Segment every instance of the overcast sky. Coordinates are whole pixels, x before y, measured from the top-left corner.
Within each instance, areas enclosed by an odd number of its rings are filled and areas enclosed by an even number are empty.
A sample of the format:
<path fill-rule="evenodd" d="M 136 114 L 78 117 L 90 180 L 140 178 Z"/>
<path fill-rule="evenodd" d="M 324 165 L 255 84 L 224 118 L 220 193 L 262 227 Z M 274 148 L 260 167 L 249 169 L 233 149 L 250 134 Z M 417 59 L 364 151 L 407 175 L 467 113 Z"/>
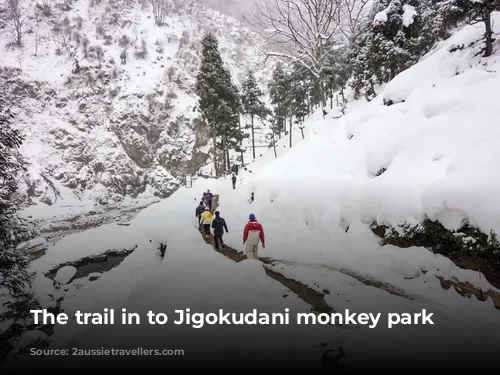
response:
<path fill-rule="evenodd" d="M 241 20 L 242 15 L 252 9 L 254 4 L 254 0 L 201 0 L 206 6 L 210 7 L 219 11 L 225 14 Z"/>

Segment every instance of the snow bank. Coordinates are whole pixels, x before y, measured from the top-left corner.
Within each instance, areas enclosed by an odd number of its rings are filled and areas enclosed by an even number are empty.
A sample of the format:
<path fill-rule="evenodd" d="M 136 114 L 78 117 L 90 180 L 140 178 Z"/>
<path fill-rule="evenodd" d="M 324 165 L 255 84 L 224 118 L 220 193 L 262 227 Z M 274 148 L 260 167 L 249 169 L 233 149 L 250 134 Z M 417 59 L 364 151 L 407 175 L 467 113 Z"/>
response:
<path fill-rule="evenodd" d="M 203 241 L 196 229 L 193 194 L 197 199 L 207 185 L 198 183 L 199 189 L 194 194 L 193 189 L 181 189 L 170 198 L 146 209 L 123 231 L 113 231 L 114 226 L 107 226 L 103 228 L 114 241 L 127 241 L 121 238 L 127 233 L 127 238 L 147 239 L 114 270 L 104 273 L 98 280 L 84 284 L 77 293 L 66 294 L 62 308 L 69 316 L 78 310 L 97 313 L 105 308 L 123 309 L 140 314 L 145 320 L 148 311 L 167 313 L 171 321 L 178 318 L 174 310 L 190 308 L 192 312 L 217 312 L 219 308 L 229 312 L 250 312 L 254 309 L 268 313 L 285 312 L 286 307 L 294 312 L 307 312 L 310 307 L 298 298 L 292 295 L 285 299 L 283 295 L 288 293 L 285 287 L 267 277 L 260 262 L 251 260 L 237 264 L 214 251 Z M 319 349 L 316 343 L 326 338 L 333 328 L 303 326 L 299 332 L 289 326 L 251 326 L 208 325 L 199 330 L 187 325 L 177 326 L 172 323 L 164 326 L 150 325 L 145 321 L 140 325 L 120 326 L 103 326 L 79 325 L 71 320 L 66 326 L 56 326 L 56 332 L 51 338 L 53 347 L 75 346 L 80 348 L 115 347 L 181 348 L 191 355 L 215 351 L 224 352 L 226 356 L 244 352 L 247 343 L 260 341 L 258 352 L 274 355 L 288 355 L 292 352 L 317 358 Z M 81 244 L 99 243 L 100 230 L 92 230 L 78 236 L 74 235 L 67 238 L 66 244 L 77 241 Z M 165 257 L 161 262 L 156 258 L 157 246 L 159 242 L 167 244 Z M 298 343 L 292 337 L 304 337 L 304 342 Z M 262 341 L 264 332 L 266 340 Z"/>
<path fill-rule="evenodd" d="M 473 56 L 472 48 L 449 52 L 450 47 L 462 43 L 466 45 L 480 38 L 483 32 L 481 25 L 465 27 L 439 46 L 418 64 L 399 75 L 387 85 L 384 92 L 371 102 L 350 107 L 346 116 L 336 121 L 332 112 L 324 120 L 317 114 L 306 123 L 307 137 L 275 161 L 272 149 L 257 163 L 249 167 L 255 174 L 242 173 L 236 192 L 232 190 L 229 178 L 220 182 L 216 191 L 221 194 L 221 213 L 229 225 L 228 243 L 241 249 L 241 232 L 251 212 L 263 223 L 267 234 L 267 246 L 261 255 L 295 262 L 333 265 L 398 286 L 411 293 L 427 295 L 430 281 L 440 289 L 437 280 L 417 278 L 409 282 L 405 281 L 424 270 L 429 275 L 438 275 L 470 282 L 486 290 L 494 289 L 479 273 L 460 269 L 446 258 L 418 248 L 402 249 L 389 246 L 381 248 L 366 224 L 373 223 L 396 225 L 402 222 L 418 222 L 426 215 L 442 220 L 443 224 L 453 228 L 466 218 L 486 232 L 493 230 L 500 233 L 500 217 L 494 211 L 500 204 L 500 181 L 493 171 L 498 170 L 499 143 L 497 92 L 500 85 L 500 61 L 498 55 L 485 59 Z M 382 105 L 382 98 L 404 103 L 388 106 Z M 438 301 L 441 297 L 438 293 L 428 298 Z M 256 200 L 250 204 L 249 198 L 252 191 Z M 282 139 L 279 148 L 287 141 Z"/>
<path fill-rule="evenodd" d="M 191 189 L 182 188 L 169 199 L 143 210 L 127 229 L 131 236 L 148 239 L 117 268 L 104 274 L 96 281 L 84 284 L 76 294 L 67 294 L 61 307 L 70 316 L 78 310 L 86 312 L 99 312 L 106 308 L 123 309 L 141 315 L 141 325 L 79 325 L 71 319 L 67 325 L 56 325 L 51 348 L 77 347 L 82 348 L 176 348 L 184 350 L 187 355 L 198 357 L 203 353 L 220 362 L 221 357 L 243 356 L 249 360 L 249 366 L 258 364 L 259 356 L 264 353 L 278 366 L 293 366 L 295 360 L 302 364 L 310 358 L 309 366 L 321 366 L 320 357 L 324 349 L 321 344 L 341 345 L 349 354 L 346 362 L 354 369 L 365 361 L 374 361 L 381 352 L 400 353 L 406 358 L 416 360 L 415 356 L 447 356 L 437 349 L 444 345 L 453 346 L 482 334 L 485 340 L 493 339 L 494 325 L 488 326 L 488 331 L 484 332 L 485 322 L 491 323 L 492 309 L 473 310 L 473 301 L 469 303 L 472 322 L 461 326 L 463 315 L 449 311 L 445 303 L 435 303 L 432 307 L 440 324 L 427 329 L 417 326 L 406 326 L 402 329 L 386 330 L 382 321 L 380 329 L 370 330 L 365 326 L 345 327 L 318 325 L 206 325 L 201 328 L 194 328 L 187 324 L 150 325 L 144 320 L 148 311 L 167 313 L 170 320 L 179 318 L 173 311 L 189 308 L 191 313 L 200 312 L 209 313 L 218 311 L 247 313 L 257 308 L 258 312 L 277 313 L 289 309 L 290 313 L 309 312 L 310 307 L 281 284 L 267 277 L 261 262 L 251 260 L 235 263 L 216 252 L 204 243 L 196 229 L 194 210 L 202 191 L 209 189 L 222 195 L 221 211 L 228 221 L 231 240 L 240 237 L 243 221 L 230 216 L 239 210 L 243 214 L 255 208 L 268 231 L 270 252 L 276 251 L 285 232 L 274 232 L 285 222 L 277 220 L 275 227 L 270 222 L 280 217 L 259 209 L 258 203 L 252 207 L 241 201 L 244 191 L 221 187 L 215 180 L 197 180 Z M 357 312 L 374 312 L 377 305 L 381 313 L 392 311 L 409 312 L 428 305 L 426 300 L 413 301 L 391 295 L 380 289 L 371 288 L 340 272 L 305 266 L 289 267 L 284 265 L 278 270 L 311 285 L 315 283 L 331 290 L 326 300 L 339 312 L 342 307 Z M 301 259 L 312 260 L 309 256 L 325 238 L 325 230 L 317 231 L 316 243 L 312 242 L 307 229 L 297 233 L 304 224 L 283 226 L 292 240 L 297 240 L 296 233 L 301 236 L 307 246 L 302 248 Z M 403 274 L 407 265 L 399 258 L 394 258 L 395 250 L 387 247 L 378 252 L 378 257 L 387 262 L 394 262 Z M 419 249 L 409 249 L 416 268 L 425 265 L 429 258 Z M 155 256 L 158 242 L 168 244 L 164 260 L 159 263 Z M 450 293 L 432 287 L 432 277 L 428 274 L 425 278 L 434 293 L 442 298 Z M 80 242 L 86 236 L 89 240 L 99 233 L 94 230 L 81 235 Z M 460 306 L 458 294 L 454 293 L 449 299 Z M 443 269 L 449 264 L 441 257 Z M 382 351 L 373 351 L 373 342 Z M 484 325 L 472 324 L 480 319 Z M 290 216 L 290 223 L 298 218 Z M 410 333 L 415 340 L 407 339 Z"/>

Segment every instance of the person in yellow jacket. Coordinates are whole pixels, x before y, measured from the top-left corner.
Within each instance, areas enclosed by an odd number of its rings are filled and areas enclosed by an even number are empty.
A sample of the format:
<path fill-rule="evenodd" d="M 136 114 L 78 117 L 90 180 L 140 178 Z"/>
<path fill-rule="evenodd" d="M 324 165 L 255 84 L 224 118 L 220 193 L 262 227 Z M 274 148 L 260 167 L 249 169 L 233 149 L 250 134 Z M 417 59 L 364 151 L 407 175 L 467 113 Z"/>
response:
<path fill-rule="evenodd" d="M 204 212 L 201 215 L 202 224 L 203 228 L 203 234 L 205 238 L 209 235 L 211 234 L 210 229 L 213 218 L 213 215 L 211 211 L 207 208 L 206 208 Z"/>

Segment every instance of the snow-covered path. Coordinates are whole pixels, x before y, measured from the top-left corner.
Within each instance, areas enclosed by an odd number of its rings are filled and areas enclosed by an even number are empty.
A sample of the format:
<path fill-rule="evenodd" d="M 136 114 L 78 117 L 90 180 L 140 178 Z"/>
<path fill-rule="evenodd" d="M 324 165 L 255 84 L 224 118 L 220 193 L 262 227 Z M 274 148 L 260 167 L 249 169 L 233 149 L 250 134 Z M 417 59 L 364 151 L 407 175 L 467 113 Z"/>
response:
<path fill-rule="evenodd" d="M 129 226 L 108 225 L 64 238 L 33 264 L 34 268 L 43 272 L 64 261 L 102 252 L 108 248 L 139 247 L 116 268 L 96 280 L 77 288 L 76 283 L 69 288 L 62 306 L 64 312 L 71 316 L 78 310 L 85 312 L 102 312 L 105 308 L 122 309 L 141 314 L 142 325 L 78 325 L 74 321 L 64 326 L 56 326 L 51 348 L 77 348 L 84 349 L 115 348 L 182 349 L 186 355 L 173 357 L 92 357 L 47 357 L 43 360 L 29 362 L 34 366 L 44 366 L 52 361 L 59 366 L 95 366 L 98 360 L 102 365 L 137 366 L 142 368 L 155 365 L 206 368 L 213 366 L 272 367 L 279 369 L 296 369 L 302 366 L 312 369 L 321 367 L 321 356 L 325 350 L 343 347 L 347 354 L 343 360 L 349 369 L 383 369 L 391 362 L 391 368 L 400 367 L 427 368 L 431 362 L 435 367 L 468 352 L 468 346 L 464 344 L 479 339 L 489 349 L 476 353 L 474 358 L 488 360 L 500 349 L 494 333 L 498 328 L 498 313 L 490 304 L 461 298 L 453 291 L 440 291 L 441 303 L 426 301 L 423 293 L 415 300 L 399 297 L 372 286 L 367 286 L 340 272 L 329 270 L 277 267 L 279 271 L 310 285 L 316 283 L 329 291 L 324 300 L 338 313 L 346 309 L 356 313 L 419 312 L 424 308 L 433 313 L 435 325 L 407 325 L 386 329 L 387 321 L 384 314 L 376 329 L 360 326 L 294 325 L 295 313 L 309 312 L 311 307 L 280 283 L 266 276 L 261 262 L 248 260 L 234 263 L 205 244 L 196 229 L 194 209 L 201 194 L 207 188 L 218 194 L 220 181 L 205 180 L 195 182 L 193 189 L 182 188 L 170 198 L 143 210 Z M 177 315 L 173 311 L 187 308 L 193 312 L 250 312 L 255 308 L 260 312 L 277 313 L 290 309 L 291 325 L 207 325 L 201 328 L 172 324 Z M 229 231 L 228 242 L 240 237 L 245 220 L 225 215 L 240 193 L 226 189 L 221 195 L 220 210 L 228 221 Z M 149 325 L 145 319 L 149 310 L 167 313 L 170 319 L 166 325 Z M 36 283 L 40 297 L 54 292 L 50 281 L 40 274 Z M 167 244 L 166 257 L 160 262 L 156 254 L 160 243 Z M 276 243 L 275 232 L 268 230 L 268 244 Z M 429 284 L 430 294 L 437 293 L 435 284 Z M 239 202 L 240 210 L 246 204 Z"/>

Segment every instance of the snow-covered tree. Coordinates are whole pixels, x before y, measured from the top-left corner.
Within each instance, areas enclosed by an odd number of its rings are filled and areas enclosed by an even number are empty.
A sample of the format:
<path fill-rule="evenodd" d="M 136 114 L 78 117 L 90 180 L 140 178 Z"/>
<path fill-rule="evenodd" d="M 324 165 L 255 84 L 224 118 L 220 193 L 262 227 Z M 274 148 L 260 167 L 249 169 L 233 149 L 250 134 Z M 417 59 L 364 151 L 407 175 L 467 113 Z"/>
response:
<path fill-rule="evenodd" d="M 324 71 L 329 55 L 338 47 L 336 41 L 341 34 L 340 9 L 340 1 L 326 0 L 263 0 L 256 5 L 257 10 L 254 18 L 258 21 L 264 32 L 268 32 L 268 44 L 280 46 L 280 50 L 267 50 L 266 55 L 283 58 L 299 63 L 309 70 L 318 82 L 323 82 Z M 323 107 L 325 101 L 323 92 L 321 92 L 322 99 L 320 103 Z M 320 84 L 319 89 L 323 89 Z"/>
<path fill-rule="evenodd" d="M 25 32 L 25 25 L 28 18 L 23 9 L 22 4 L 22 0 L 6 0 L 6 13 L 7 27 L 13 38 L 15 45 L 21 47 L 23 39 Z"/>
<path fill-rule="evenodd" d="M 291 89 L 291 79 L 289 72 L 286 71 L 283 63 L 278 63 L 273 72 L 272 78 L 269 84 L 269 91 L 271 103 L 273 108 L 274 122 L 273 128 L 275 129 L 277 135 L 281 138 L 281 133 L 285 131 L 286 127 L 286 120 L 292 118 L 292 96 L 290 95 Z M 290 133 L 290 144 L 292 143 L 291 132 Z"/>
<path fill-rule="evenodd" d="M 18 147 L 22 144 L 23 138 L 17 129 L 12 128 L 11 123 L 14 117 L 7 107 L 4 99 L 0 97 L 0 300 L 2 304 L 0 316 L 0 321 L 13 320 L 13 324 L 5 331 L 0 333 L 0 362 L 10 355 L 12 350 L 19 339 L 19 334 L 30 315 L 27 306 L 31 306 L 33 299 L 30 291 L 33 275 L 29 270 L 29 260 L 16 246 L 21 242 L 29 238 L 31 231 L 25 227 L 16 215 L 19 205 L 19 199 L 15 196 L 18 189 L 18 174 L 24 169 L 25 164 L 15 152 Z"/>
<path fill-rule="evenodd" d="M 353 62 L 353 50 L 351 45 L 337 49 L 336 53 L 331 55 L 329 62 L 325 72 L 331 105 L 333 109 L 333 96 L 334 92 L 340 90 L 342 97 L 348 81 L 352 74 L 353 68 L 352 60 Z"/>
<path fill-rule="evenodd" d="M 250 116 L 251 124 L 251 134 L 252 144 L 253 160 L 256 157 L 255 152 L 254 119 L 264 117 L 269 113 L 264 103 L 261 98 L 263 97 L 264 93 L 259 87 L 254 75 L 250 69 L 243 84 L 241 98 L 242 100 L 243 114 Z"/>
<path fill-rule="evenodd" d="M 202 120 L 206 123 L 211 130 L 213 141 L 213 157 L 216 174 L 218 174 L 217 153 L 216 141 L 217 135 L 216 127 L 217 123 L 216 114 L 218 109 L 219 97 L 218 89 L 221 83 L 221 71 L 223 68 L 223 62 L 218 49 L 218 42 L 214 35 L 210 33 L 202 39 L 202 53 L 201 64 L 196 83 L 196 93 L 199 97 L 198 105 Z"/>
<path fill-rule="evenodd" d="M 242 110 L 242 104 L 240 98 L 240 94 L 238 89 L 232 81 L 231 75 L 228 69 L 223 68 L 223 74 L 222 85 L 220 95 L 220 107 L 217 116 L 217 122 L 216 133 L 221 139 L 220 147 L 223 151 L 223 170 L 226 172 L 230 170 L 230 163 L 229 150 L 241 151 L 241 142 L 243 138 L 243 133 L 240 128 L 239 117 Z"/>
<path fill-rule="evenodd" d="M 443 29 L 439 15 L 439 2 L 431 0 L 379 0 L 372 9 L 371 22 L 367 23 L 359 38 L 354 54 L 353 69 L 354 78 L 352 84 L 357 90 L 364 89 L 369 96 L 374 95 L 374 84 L 387 82 L 393 78 L 399 73 L 417 62 L 432 46 L 439 38 L 443 37 Z"/>
<path fill-rule="evenodd" d="M 310 73 L 299 64 L 293 64 L 291 73 L 288 78 L 289 79 L 290 97 L 290 112 L 291 116 L 294 116 L 297 122 L 301 123 L 305 120 L 305 116 L 309 115 L 309 103 L 311 90 L 313 89 L 314 83 L 310 76 Z"/>
<path fill-rule="evenodd" d="M 485 28 L 484 39 L 485 45 L 481 52 L 483 52 L 483 57 L 491 56 L 493 52 L 493 41 L 494 43 L 491 14 L 496 11 L 500 11 L 500 0 L 445 0 L 441 2 L 440 13 L 448 23 L 455 23 L 463 20 L 468 23 L 471 24 L 483 23 Z"/>
<path fill-rule="evenodd" d="M 214 35 L 210 33 L 202 39 L 202 53 L 201 64 L 196 83 L 196 92 L 199 97 L 198 105 L 202 120 L 208 125 L 211 130 L 213 139 L 213 157 L 216 174 L 219 175 L 219 169 L 217 151 L 222 149 L 223 155 L 224 171 L 229 167 L 228 159 L 229 149 L 238 148 L 242 137 L 242 133 L 239 127 L 239 114 L 241 111 L 241 106 L 240 97 L 237 89 L 232 80 L 229 70 L 225 67 L 218 48 L 218 42 Z"/>
<path fill-rule="evenodd" d="M 152 5 L 152 9 L 154 18 L 156 25 L 161 26 L 163 26 L 171 4 L 170 5 L 170 0 L 149 0 L 150 4 Z"/>
<path fill-rule="evenodd" d="M 340 30 L 345 39 L 348 46 L 355 46 L 358 38 L 362 30 L 362 28 L 369 14 L 369 6 L 372 1 L 370 0 L 335 0 L 338 1 Z"/>

